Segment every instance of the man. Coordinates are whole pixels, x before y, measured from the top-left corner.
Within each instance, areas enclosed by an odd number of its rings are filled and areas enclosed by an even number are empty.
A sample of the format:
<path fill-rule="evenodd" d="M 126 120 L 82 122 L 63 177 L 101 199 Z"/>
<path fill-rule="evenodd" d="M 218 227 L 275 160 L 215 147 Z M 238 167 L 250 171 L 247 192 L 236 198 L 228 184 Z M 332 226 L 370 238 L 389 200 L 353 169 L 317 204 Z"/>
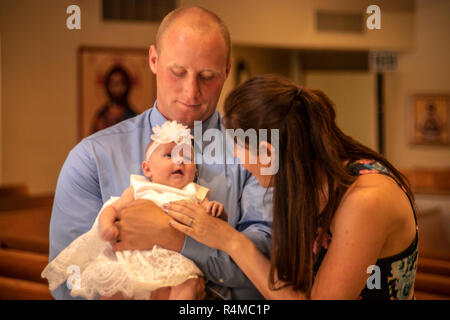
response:
<path fill-rule="evenodd" d="M 168 120 L 176 120 L 193 128 L 195 119 L 202 121 L 202 130 L 218 129 L 224 132 L 220 116 L 216 109 L 221 90 L 231 68 L 229 35 L 225 26 L 216 15 L 202 8 L 186 8 L 173 11 L 162 22 L 157 35 L 156 46 L 151 46 L 149 52 L 149 64 L 157 79 L 157 100 L 154 106 L 140 115 L 97 133 L 81 141 L 70 153 L 59 175 L 50 227 L 50 261 L 76 237 L 90 229 L 103 203 L 113 196 L 119 195 L 129 186 L 129 174 L 142 174 L 140 166 L 154 126 L 161 125 Z M 151 249 L 155 243 L 165 248 L 178 251 L 195 262 L 204 273 L 208 283 L 230 288 L 232 299 L 256 299 L 262 297 L 227 254 L 203 245 L 177 231 L 168 224 L 170 218 L 151 201 L 137 200 L 119 213 L 120 220 L 117 224 L 120 232 L 115 250 L 139 249 Z M 255 178 L 240 165 L 215 164 L 199 164 L 198 183 L 212 190 L 210 199 L 223 203 L 229 217 L 228 222 L 252 240 L 263 253 L 269 255 L 271 224 L 271 193 L 261 188 Z M 67 287 L 64 283 L 52 293 L 56 299 L 71 299 Z M 201 142 L 203 146 L 196 146 L 196 152 L 208 146 L 208 142 Z"/>

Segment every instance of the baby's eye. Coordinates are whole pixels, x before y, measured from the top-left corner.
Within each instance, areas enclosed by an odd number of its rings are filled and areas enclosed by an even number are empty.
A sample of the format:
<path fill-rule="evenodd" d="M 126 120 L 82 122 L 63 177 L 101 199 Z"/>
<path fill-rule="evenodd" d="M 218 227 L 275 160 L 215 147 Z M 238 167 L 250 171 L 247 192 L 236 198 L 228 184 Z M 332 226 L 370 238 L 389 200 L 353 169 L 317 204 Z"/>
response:
<path fill-rule="evenodd" d="M 165 155 L 164 153 L 164 158 L 171 158 L 171 153 L 166 153 Z"/>

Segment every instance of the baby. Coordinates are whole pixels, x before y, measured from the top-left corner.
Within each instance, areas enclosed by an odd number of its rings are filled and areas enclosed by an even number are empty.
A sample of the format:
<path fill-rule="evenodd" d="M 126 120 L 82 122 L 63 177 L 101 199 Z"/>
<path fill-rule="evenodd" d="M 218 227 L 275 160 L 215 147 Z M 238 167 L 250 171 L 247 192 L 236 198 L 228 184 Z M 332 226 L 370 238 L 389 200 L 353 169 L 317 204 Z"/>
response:
<path fill-rule="evenodd" d="M 181 149 L 179 154 L 172 154 L 173 149 L 178 145 L 174 142 L 161 143 L 155 148 L 155 142 L 151 141 L 146 150 L 146 160 L 142 164 L 142 169 L 145 176 L 153 183 L 157 183 L 179 189 L 195 188 L 199 192 L 205 192 L 207 189 L 193 183 L 197 171 L 196 166 L 193 162 L 193 151 L 191 147 L 191 155 L 183 155 Z M 143 180 L 138 177 L 132 176 L 132 185 L 125 190 L 119 199 L 102 210 L 99 219 L 100 236 L 107 241 L 112 241 L 116 239 L 119 232 L 114 223 L 117 217 L 117 212 L 126 207 L 131 201 L 135 200 L 135 188 L 133 185 L 133 179 Z M 208 201 L 206 193 L 202 203 L 207 212 L 216 217 L 226 218 L 223 214 L 223 205 L 215 201 Z"/>
<path fill-rule="evenodd" d="M 146 199 L 151 200 L 161 207 L 168 202 L 188 199 L 200 202 L 207 212 L 213 216 L 227 220 L 222 203 L 208 200 L 209 190 L 193 182 L 196 176 L 196 166 L 193 160 L 190 130 L 186 127 L 173 121 L 164 123 L 162 127 L 156 126 L 153 130 L 152 140 L 147 147 L 142 167 L 145 176 L 131 175 L 130 186 L 122 194 L 120 198 L 113 197 L 105 203 L 92 229 L 75 240 L 65 249 L 44 269 L 42 276 L 48 278 L 51 291 L 67 279 L 67 268 L 74 265 L 80 267 L 80 283 L 72 287 L 71 295 L 93 299 L 99 296 L 104 299 L 194 299 L 197 287 L 203 283 L 197 278 L 203 274 L 193 262 L 176 252 L 156 246 L 151 250 L 129 250 L 113 252 L 109 242 L 116 241 L 119 231 L 115 224 L 117 213 L 135 199 Z"/>

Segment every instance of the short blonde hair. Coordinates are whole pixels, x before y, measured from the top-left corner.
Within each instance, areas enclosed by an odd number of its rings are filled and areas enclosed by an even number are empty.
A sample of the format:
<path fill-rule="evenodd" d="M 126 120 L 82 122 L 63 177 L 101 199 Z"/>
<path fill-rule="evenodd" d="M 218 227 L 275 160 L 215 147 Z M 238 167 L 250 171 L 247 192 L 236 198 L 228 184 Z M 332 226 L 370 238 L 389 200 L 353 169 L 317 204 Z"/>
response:
<path fill-rule="evenodd" d="M 216 23 L 223 38 L 225 42 L 226 48 L 226 63 L 228 63 L 230 59 L 231 53 L 231 39 L 230 34 L 228 28 L 225 24 L 221 18 L 211 11 L 202 7 L 194 6 L 195 7 L 179 8 L 175 9 L 165 16 L 160 25 L 157 32 L 156 39 L 156 47 L 157 51 L 161 50 L 162 46 L 162 39 L 165 32 L 172 24 L 176 20 L 186 14 L 194 10 L 198 10 L 205 14 L 209 17 Z"/>

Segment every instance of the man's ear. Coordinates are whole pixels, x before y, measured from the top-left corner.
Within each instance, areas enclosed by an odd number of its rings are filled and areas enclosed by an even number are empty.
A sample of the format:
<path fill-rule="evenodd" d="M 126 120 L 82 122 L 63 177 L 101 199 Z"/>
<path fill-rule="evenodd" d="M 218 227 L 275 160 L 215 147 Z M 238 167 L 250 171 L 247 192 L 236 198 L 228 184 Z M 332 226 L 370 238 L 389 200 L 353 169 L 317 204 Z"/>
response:
<path fill-rule="evenodd" d="M 150 179 L 152 174 L 151 173 L 150 165 L 149 165 L 148 161 L 143 161 L 142 164 L 142 169 L 145 176 Z"/>
<path fill-rule="evenodd" d="M 226 68 L 226 78 L 227 78 L 231 70 L 232 62 L 232 58 L 230 57 L 228 64 Z"/>
<path fill-rule="evenodd" d="M 149 49 L 149 66 L 151 70 L 154 74 L 156 74 L 158 58 L 158 54 L 155 45 L 151 45 Z"/>

